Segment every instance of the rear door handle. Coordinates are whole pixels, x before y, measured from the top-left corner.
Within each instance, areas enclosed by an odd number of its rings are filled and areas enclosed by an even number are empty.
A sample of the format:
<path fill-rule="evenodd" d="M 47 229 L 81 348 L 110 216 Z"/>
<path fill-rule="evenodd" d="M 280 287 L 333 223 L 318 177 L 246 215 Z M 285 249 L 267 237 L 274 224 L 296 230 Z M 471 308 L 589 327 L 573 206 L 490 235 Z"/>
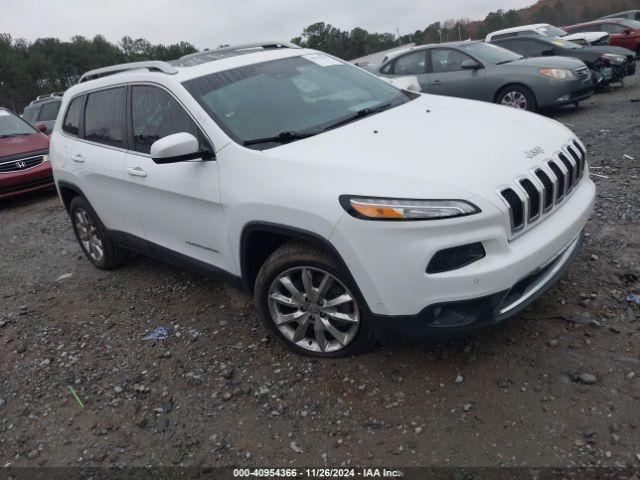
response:
<path fill-rule="evenodd" d="M 127 174 L 132 175 L 130 176 L 146 177 L 147 173 L 140 167 L 136 167 L 134 168 L 131 167 L 127 168 Z"/>
<path fill-rule="evenodd" d="M 80 163 L 84 163 L 85 160 L 81 154 L 76 154 L 71 157 L 71 159 L 75 162 Z"/>

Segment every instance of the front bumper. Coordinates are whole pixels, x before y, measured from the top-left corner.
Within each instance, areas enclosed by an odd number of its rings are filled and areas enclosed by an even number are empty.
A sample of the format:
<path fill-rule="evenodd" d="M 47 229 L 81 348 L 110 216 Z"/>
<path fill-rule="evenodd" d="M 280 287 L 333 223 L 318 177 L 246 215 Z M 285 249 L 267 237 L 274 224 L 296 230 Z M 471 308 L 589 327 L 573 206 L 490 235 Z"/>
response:
<path fill-rule="evenodd" d="M 482 209 L 481 214 L 429 222 L 381 222 L 360 220 L 345 214 L 338 223 L 330 240 L 342 257 L 362 296 L 368 312 L 383 317 L 414 317 L 430 306 L 482 298 L 508 291 L 522 279 L 547 264 L 575 240 L 583 230 L 593 210 L 595 198 L 595 185 L 586 172 L 584 177 L 574 188 L 571 195 L 554 208 L 553 213 L 522 234 L 510 240 L 507 239 L 507 208 L 500 210 L 483 198 L 473 197 L 468 199 Z M 440 273 L 429 274 L 425 271 L 436 253 L 448 248 L 471 244 L 481 242 L 486 252 L 486 257 L 461 268 Z"/>
<path fill-rule="evenodd" d="M 579 102 L 587 99 L 593 95 L 595 88 L 592 78 L 590 78 L 583 80 L 578 79 L 570 80 L 551 80 L 545 83 L 544 87 L 535 92 L 539 108 L 556 107 Z"/>
<path fill-rule="evenodd" d="M 513 317 L 549 290 L 561 277 L 579 254 L 583 239 L 583 231 L 568 246 L 547 264 L 540 267 L 515 283 L 510 289 L 476 299 L 431 305 L 415 316 L 397 316 L 371 315 L 370 321 L 377 339 L 385 345 L 394 345 L 400 343 L 423 342 L 440 342 L 473 335 Z"/>
<path fill-rule="evenodd" d="M 27 193 L 54 187 L 54 183 L 51 166 L 50 162 L 46 161 L 38 166 L 27 170 L 7 173 L 0 173 L 0 199 L 5 199 Z"/>

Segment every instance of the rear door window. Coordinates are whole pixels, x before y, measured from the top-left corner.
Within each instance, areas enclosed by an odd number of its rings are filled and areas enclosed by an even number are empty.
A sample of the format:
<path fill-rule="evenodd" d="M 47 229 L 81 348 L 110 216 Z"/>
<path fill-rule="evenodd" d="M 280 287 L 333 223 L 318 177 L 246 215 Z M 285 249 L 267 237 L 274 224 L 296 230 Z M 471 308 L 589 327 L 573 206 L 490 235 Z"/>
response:
<path fill-rule="evenodd" d="M 394 62 L 392 70 L 394 75 L 416 75 L 425 73 L 426 69 L 426 50 L 421 50 L 421 51 L 410 53 L 402 56 Z"/>
<path fill-rule="evenodd" d="M 85 139 L 107 145 L 118 147 L 125 147 L 125 87 L 119 87 L 92 93 L 88 95 L 85 110 L 84 125 Z"/>
<path fill-rule="evenodd" d="M 80 120 L 82 111 L 82 107 L 84 102 L 84 96 L 75 98 L 71 101 L 67 110 L 63 124 L 62 129 L 67 133 L 71 135 L 78 136 L 80 129 Z"/>
<path fill-rule="evenodd" d="M 133 86 L 131 95 L 133 136 L 133 150 L 149 154 L 151 146 L 155 141 L 172 134 L 184 132 L 191 134 L 199 140 L 201 150 L 210 150 L 202 133 L 195 123 L 180 104 L 167 92 L 159 88 L 151 86 Z"/>
<path fill-rule="evenodd" d="M 475 62 L 472 58 L 465 54 L 453 49 L 433 49 L 431 52 L 431 64 L 433 73 L 443 73 L 461 71 L 462 69 L 461 65 L 464 61 L 471 60 Z"/>
<path fill-rule="evenodd" d="M 61 102 L 59 100 L 54 102 L 49 102 L 43 105 L 40 112 L 38 119 L 40 121 L 55 121 L 57 117 Z"/>

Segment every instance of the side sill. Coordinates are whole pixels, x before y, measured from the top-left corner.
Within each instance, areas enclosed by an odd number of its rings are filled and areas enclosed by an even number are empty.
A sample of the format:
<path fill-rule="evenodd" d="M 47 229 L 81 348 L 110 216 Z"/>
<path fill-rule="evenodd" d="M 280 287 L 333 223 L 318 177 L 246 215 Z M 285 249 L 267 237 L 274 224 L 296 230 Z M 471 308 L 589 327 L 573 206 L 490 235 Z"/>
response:
<path fill-rule="evenodd" d="M 210 278 L 222 281 L 229 284 L 238 290 L 242 290 L 242 285 L 241 278 L 223 269 L 155 244 L 147 240 L 124 232 L 112 230 L 108 230 L 107 233 L 117 246 L 164 262 L 194 273 Z"/>

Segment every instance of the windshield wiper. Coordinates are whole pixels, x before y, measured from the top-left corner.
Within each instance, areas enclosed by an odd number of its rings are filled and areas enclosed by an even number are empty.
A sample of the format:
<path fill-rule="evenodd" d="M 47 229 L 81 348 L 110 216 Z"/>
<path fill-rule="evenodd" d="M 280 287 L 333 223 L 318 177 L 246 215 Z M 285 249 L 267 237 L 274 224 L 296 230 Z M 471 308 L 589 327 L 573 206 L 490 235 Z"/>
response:
<path fill-rule="evenodd" d="M 243 141 L 243 145 L 247 146 L 265 143 L 275 143 L 284 144 L 288 143 L 313 136 L 318 134 L 320 132 L 304 133 L 300 133 L 293 131 L 286 131 L 274 136 L 254 139 Z"/>
<path fill-rule="evenodd" d="M 333 129 L 338 127 L 352 122 L 370 115 L 380 112 L 392 107 L 391 103 L 385 103 L 378 106 L 371 108 L 366 108 L 359 110 L 353 114 L 328 126 L 324 128 L 325 131 Z"/>

